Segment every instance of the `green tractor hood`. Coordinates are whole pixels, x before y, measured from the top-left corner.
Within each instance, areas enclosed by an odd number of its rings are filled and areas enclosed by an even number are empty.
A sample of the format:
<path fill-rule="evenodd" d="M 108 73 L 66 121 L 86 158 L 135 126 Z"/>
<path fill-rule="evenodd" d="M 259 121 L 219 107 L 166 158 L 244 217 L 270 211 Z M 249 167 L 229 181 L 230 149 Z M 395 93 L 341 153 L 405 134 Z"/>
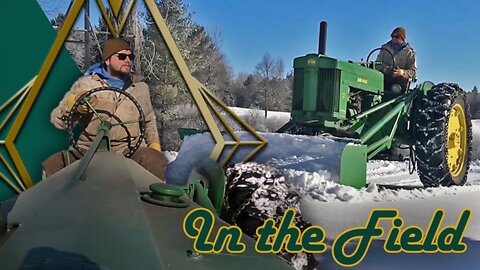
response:
<path fill-rule="evenodd" d="M 57 266 L 63 269 L 71 269 L 81 266 L 87 269 L 257 269 L 268 267 L 275 269 L 292 269 L 272 253 L 267 255 L 256 253 L 253 240 L 245 236 L 241 240 L 246 246 L 246 251 L 241 254 L 220 253 L 216 254 L 199 254 L 193 251 L 194 240 L 187 237 L 183 231 L 183 222 L 186 215 L 199 206 L 183 194 L 181 200 L 187 203 L 179 208 L 156 205 L 141 199 L 142 194 L 149 192 L 150 185 L 158 183 L 158 179 L 132 160 L 111 152 L 98 152 L 79 181 L 73 177 L 80 162 L 76 162 L 51 177 L 40 182 L 20 195 L 8 217 L 8 223 L 11 230 L 0 234 L 0 269 L 16 269 L 24 267 L 40 268 Z M 219 227 L 228 224 L 217 218 L 211 236 L 213 240 Z"/>

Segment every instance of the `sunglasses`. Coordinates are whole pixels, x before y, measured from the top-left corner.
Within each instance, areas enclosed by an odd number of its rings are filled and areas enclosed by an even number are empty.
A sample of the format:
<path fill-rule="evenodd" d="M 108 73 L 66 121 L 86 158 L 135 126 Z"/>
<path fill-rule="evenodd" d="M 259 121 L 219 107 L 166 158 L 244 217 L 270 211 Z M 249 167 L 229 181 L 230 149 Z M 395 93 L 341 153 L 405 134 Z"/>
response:
<path fill-rule="evenodd" d="M 391 35 L 392 38 L 395 38 L 400 39 L 402 37 L 399 35 Z"/>
<path fill-rule="evenodd" d="M 119 60 L 124 60 L 128 57 L 132 62 L 135 58 L 135 55 L 133 54 L 117 53 L 115 54 Z"/>

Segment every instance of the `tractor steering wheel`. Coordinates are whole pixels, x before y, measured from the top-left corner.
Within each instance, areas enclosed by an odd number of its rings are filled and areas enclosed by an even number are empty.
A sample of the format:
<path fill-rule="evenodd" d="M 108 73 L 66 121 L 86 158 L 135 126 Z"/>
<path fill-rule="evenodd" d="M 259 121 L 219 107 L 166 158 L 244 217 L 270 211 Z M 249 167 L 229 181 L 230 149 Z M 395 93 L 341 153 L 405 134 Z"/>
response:
<path fill-rule="evenodd" d="M 368 64 L 371 55 L 375 52 L 378 51 L 383 51 L 381 50 L 388 52 L 389 55 L 391 56 L 394 69 L 396 67 L 395 58 L 392 52 L 385 48 L 379 47 L 380 48 L 376 48 L 371 51 L 370 52 L 367 57 L 366 61 Z"/>
<path fill-rule="evenodd" d="M 112 127 L 120 125 L 125 125 L 137 123 L 139 126 L 139 135 L 134 145 L 129 137 L 128 144 L 128 152 L 124 154 L 129 159 L 136 151 L 145 137 L 145 115 L 138 101 L 129 93 L 113 87 L 99 87 L 90 90 L 81 95 L 75 102 L 71 108 L 65 120 L 69 139 L 69 144 L 75 149 L 81 153 L 83 153 L 74 137 L 74 128 L 78 121 L 74 121 L 74 116 L 78 114 L 77 108 L 82 104 L 86 105 L 94 115 L 93 117 L 97 117 L 100 121 L 99 127 L 103 125 L 109 129 Z M 138 119 L 114 123 L 111 123 L 102 118 L 99 113 L 106 114 L 112 119 L 113 119 L 114 114 L 108 112 L 95 110 L 89 101 L 90 96 L 99 91 L 112 91 L 124 96 L 130 100 L 135 106 L 139 114 Z M 128 131 L 127 134 L 131 135 Z"/>

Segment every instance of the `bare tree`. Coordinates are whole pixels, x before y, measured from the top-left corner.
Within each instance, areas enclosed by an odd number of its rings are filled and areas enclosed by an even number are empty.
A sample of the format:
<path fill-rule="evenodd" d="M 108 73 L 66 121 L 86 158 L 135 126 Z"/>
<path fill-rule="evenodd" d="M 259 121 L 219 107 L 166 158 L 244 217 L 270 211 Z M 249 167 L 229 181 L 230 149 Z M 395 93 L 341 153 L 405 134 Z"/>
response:
<path fill-rule="evenodd" d="M 261 61 L 256 65 L 255 70 L 256 74 L 262 78 L 262 85 L 264 96 L 263 95 L 264 101 L 265 118 L 267 118 L 267 115 L 269 107 L 270 99 L 276 94 L 273 88 L 277 81 L 283 77 L 284 70 L 284 66 L 283 62 L 279 57 L 276 61 L 271 57 L 270 53 L 266 52 L 263 56 Z"/>

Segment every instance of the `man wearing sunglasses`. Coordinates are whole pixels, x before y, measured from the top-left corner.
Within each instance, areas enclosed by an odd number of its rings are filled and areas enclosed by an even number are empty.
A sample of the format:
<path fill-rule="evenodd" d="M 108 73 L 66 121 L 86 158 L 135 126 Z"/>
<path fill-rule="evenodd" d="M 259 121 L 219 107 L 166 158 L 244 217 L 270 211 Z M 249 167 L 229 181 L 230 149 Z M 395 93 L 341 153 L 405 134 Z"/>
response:
<path fill-rule="evenodd" d="M 391 34 L 391 40 L 382 46 L 382 49 L 379 53 L 377 59 L 381 64 L 376 65 L 376 69 L 384 73 L 384 89 L 392 91 L 398 94 L 405 92 L 410 82 L 415 80 L 417 67 L 416 66 L 416 55 L 414 50 L 406 40 L 407 33 L 404 27 L 396 27 Z M 393 62 L 393 57 L 395 60 L 395 65 Z"/>
<path fill-rule="evenodd" d="M 137 100 L 145 115 L 145 142 L 147 147 L 139 147 L 131 158 L 160 179 L 164 181 L 164 173 L 167 161 L 161 151 L 155 115 L 150 98 L 149 87 L 143 80 L 143 76 L 131 73 L 134 57 L 128 43 L 122 39 L 114 38 L 107 40 L 104 44 L 102 53 L 103 61 L 88 68 L 83 76 L 76 81 L 57 107 L 51 112 L 51 121 L 56 128 L 65 129 L 65 119 L 77 98 L 91 89 L 102 87 L 116 88 L 127 92 Z M 77 150 L 64 151 L 53 155 L 42 163 L 46 177 L 67 166 L 72 162 L 79 159 L 86 151 L 94 139 L 100 121 L 84 103 L 78 107 L 74 113 L 78 116 L 79 122 L 84 128 L 77 142 L 82 154 Z M 90 96 L 90 105 L 102 116 L 108 117 L 110 122 L 126 122 L 138 119 L 139 113 L 134 103 L 125 96 L 113 91 L 99 91 Z M 132 149 L 132 141 L 139 139 L 140 130 L 138 124 L 122 124 L 111 128 L 110 135 L 112 151 L 125 154 Z"/>

